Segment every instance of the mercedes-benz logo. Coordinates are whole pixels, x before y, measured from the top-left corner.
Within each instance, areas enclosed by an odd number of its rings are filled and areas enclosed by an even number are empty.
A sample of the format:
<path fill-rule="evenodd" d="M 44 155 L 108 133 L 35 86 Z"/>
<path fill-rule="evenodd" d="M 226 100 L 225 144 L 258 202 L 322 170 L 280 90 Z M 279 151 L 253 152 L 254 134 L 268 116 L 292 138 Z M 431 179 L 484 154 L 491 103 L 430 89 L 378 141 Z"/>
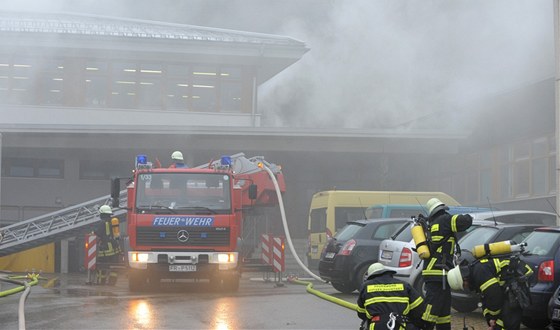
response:
<path fill-rule="evenodd" d="M 189 234 L 187 230 L 179 230 L 177 233 L 177 237 L 178 241 L 182 242 L 183 243 L 187 242 L 189 238 Z"/>

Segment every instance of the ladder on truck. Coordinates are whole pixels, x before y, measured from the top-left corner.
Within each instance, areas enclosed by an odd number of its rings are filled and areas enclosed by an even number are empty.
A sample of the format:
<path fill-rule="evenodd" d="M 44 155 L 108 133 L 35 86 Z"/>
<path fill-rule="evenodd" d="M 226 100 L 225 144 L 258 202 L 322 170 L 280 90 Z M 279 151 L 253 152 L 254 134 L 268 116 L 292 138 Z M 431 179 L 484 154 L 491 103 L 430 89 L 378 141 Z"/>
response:
<path fill-rule="evenodd" d="M 244 153 L 238 153 L 230 156 L 232 163 L 232 169 L 234 173 L 241 174 L 248 174 L 263 171 L 262 169 L 257 166 L 258 162 L 262 162 L 275 174 L 281 171 L 280 167 L 277 165 L 266 161 L 263 156 L 256 156 L 249 158 L 246 157 Z M 222 160 L 218 159 L 205 164 L 194 167 L 195 168 L 209 168 L 221 165 L 220 164 Z"/>
<path fill-rule="evenodd" d="M 8 255 L 64 239 L 75 237 L 81 234 L 85 234 L 93 230 L 100 220 L 99 211 L 100 206 L 106 204 L 110 205 L 111 200 L 110 195 L 108 195 L 40 216 L 26 220 L 4 227 L 0 227 L 0 232 L 2 236 L 0 240 L 0 257 Z M 118 216 L 126 213 L 126 209 L 117 209 L 113 211 L 114 216 Z M 120 200 L 126 202 L 127 197 L 126 190 L 120 191 Z"/>

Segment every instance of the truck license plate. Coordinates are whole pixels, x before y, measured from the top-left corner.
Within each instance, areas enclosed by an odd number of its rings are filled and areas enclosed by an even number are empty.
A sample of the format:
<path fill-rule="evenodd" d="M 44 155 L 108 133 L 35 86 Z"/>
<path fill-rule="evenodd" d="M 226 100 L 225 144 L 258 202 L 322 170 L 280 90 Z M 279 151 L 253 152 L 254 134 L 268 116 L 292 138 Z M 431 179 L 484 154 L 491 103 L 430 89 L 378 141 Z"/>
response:
<path fill-rule="evenodd" d="M 559 320 L 560 318 L 560 309 L 555 309 L 557 308 L 553 309 L 552 317 L 550 317 L 554 320 Z"/>
<path fill-rule="evenodd" d="M 196 265 L 169 265 L 169 271 L 172 272 L 195 272 L 196 270 Z"/>
<path fill-rule="evenodd" d="M 334 258 L 335 254 L 334 252 L 330 252 L 326 253 L 325 257 L 326 259 L 330 259 Z"/>

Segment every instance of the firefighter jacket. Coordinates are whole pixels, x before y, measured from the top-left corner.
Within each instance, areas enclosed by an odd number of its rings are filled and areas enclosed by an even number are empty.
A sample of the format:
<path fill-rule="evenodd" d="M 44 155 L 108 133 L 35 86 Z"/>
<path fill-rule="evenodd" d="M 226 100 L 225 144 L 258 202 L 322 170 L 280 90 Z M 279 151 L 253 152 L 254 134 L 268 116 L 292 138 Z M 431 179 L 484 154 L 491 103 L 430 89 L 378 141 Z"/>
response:
<path fill-rule="evenodd" d="M 430 259 L 424 260 L 422 274 L 425 281 L 441 281 L 444 274 L 442 269 L 448 270 L 454 268 L 453 259 L 455 251 L 456 239 L 455 234 L 467 230 L 472 224 L 472 218 L 469 214 L 459 215 L 451 215 L 443 210 L 441 210 L 428 219 L 429 227 L 429 232 L 428 245 L 430 249 Z"/>
<path fill-rule="evenodd" d="M 427 327 L 428 323 L 423 320 L 425 309 L 425 305 L 422 298 L 417 291 L 413 289 L 411 285 L 398 279 L 393 278 L 390 273 L 383 273 L 383 274 L 369 278 L 361 286 L 357 303 L 358 307 L 357 312 L 359 318 L 367 322 L 367 329 L 387 329 L 386 325 L 391 313 L 405 317 L 410 322 L 422 328 Z M 401 323 L 394 329 L 405 329 L 406 325 Z"/>
<path fill-rule="evenodd" d="M 95 230 L 95 234 L 99 240 L 97 256 L 101 258 L 104 257 L 108 257 L 120 254 L 121 252 L 120 245 L 118 241 L 114 235 L 112 220 L 110 218 L 105 220 L 105 217 L 102 217 L 102 221 Z"/>
<path fill-rule="evenodd" d="M 507 257 L 490 257 L 477 260 L 471 263 L 468 279 L 469 288 L 473 291 L 480 293 L 482 302 L 483 314 L 488 323 L 491 319 L 496 321 L 495 330 L 503 329 L 504 325 L 504 316 L 502 312 L 504 305 L 509 298 L 506 289 L 515 279 L 522 276 L 528 278 L 533 272 L 530 266 L 520 260 Z"/>

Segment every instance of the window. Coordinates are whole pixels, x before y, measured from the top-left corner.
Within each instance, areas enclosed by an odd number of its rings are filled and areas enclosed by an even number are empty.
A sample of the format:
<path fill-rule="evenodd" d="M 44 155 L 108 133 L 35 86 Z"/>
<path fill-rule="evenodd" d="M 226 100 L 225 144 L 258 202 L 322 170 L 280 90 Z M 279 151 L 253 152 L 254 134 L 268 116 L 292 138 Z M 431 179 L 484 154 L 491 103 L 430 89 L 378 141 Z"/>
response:
<path fill-rule="evenodd" d="M 113 161 L 105 161 L 85 160 L 81 160 L 79 167 L 80 179 L 95 180 L 106 180 L 112 177 L 122 177 L 129 173 L 131 165 L 130 163 L 122 161 L 121 162 Z"/>
<path fill-rule="evenodd" d="M 365 212 L 366 208 L 358 207 L 335 207 L 335 231 L 339 230 L 346 225 L 347 221 L 363 219 L 365 218 Z"/>
<path fill-rule="evenodd" d="M 327 209 L 325 208 L 317 208 L 319 209 L 315 209 L 311 210 L 310 215 L 310 232 L 315 233 L 326 232 L 326 213 Z"/>
<path fill-rule="evenodd" d="M 108 78 L 109 71 L 108 70 L 108 63 L 97 61 L 88 61 L 84 67 L 85 87 L 85 105 L 88 107 L 105 107 L 107 104 Z"/>
<path fill-rule="evenodd" d="M 217 70 L 215 67 L 201 66 L 195 66 L 192 71 L 192 106 L 194 111 L 209 112 L 217 111 Z"/>
<path fill-rule="evenodd" d="M 19 177 L 52 178 L 64 178 L 64 161 L 55 159 L 43 159 L 9 158 L 5 158 L 2 163 L 2 175 L 8 177 Z"/>

